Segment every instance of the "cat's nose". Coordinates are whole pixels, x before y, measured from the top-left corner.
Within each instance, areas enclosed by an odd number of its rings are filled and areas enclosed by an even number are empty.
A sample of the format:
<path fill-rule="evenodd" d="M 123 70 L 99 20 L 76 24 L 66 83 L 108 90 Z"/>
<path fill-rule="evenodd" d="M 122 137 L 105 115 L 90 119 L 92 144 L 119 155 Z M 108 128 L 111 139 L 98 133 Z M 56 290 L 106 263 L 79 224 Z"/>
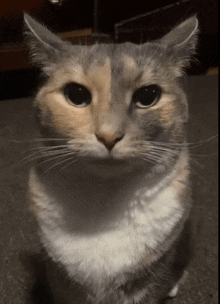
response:
<path fill-rule="evenodd" d="M 98 140 L 99 141 L 110 151 L 111 151 L 118 141 L 119 142 L 124 136 L 124 134 L 117 133 L 111 132 L 104 132 L 102 133 L 97 133 L 95 134 Z"/>

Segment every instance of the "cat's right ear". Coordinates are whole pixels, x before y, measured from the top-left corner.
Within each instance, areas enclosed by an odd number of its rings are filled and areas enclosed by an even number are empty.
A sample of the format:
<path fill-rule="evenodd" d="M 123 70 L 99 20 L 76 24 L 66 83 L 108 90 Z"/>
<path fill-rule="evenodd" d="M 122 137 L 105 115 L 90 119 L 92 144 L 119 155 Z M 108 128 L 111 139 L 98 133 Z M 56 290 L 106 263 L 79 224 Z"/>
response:
<path fill-rule="evenodd" d="M 65 55 L 68 50 L 69 44 L 63 41 L 56 35 L 49 30 L 44 26 L 31 17 L 26 13 L 24 13 L 25 32 L 26 40 L 31 52 L 32 58 L 33 63 L 41 67 L 46 74 L 50 74 L 56 64 L 60 58 L 60 57 Z"/>

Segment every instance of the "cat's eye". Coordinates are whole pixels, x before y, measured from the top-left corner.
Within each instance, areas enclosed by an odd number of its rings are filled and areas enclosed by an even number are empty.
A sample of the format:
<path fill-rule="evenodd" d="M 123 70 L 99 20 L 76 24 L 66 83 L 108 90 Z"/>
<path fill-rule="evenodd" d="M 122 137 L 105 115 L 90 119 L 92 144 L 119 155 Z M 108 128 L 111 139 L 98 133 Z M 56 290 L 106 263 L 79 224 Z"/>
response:
<path fill-rule="evenodd" d="M 65 98 L 75 106 L 78 107 L 84 107 L 91 103 L 92 98 L 91 94 L 89 90 L 83 86 L 79 84 L 75 83 L 71 82 L 73 83 L 68 83 L 64 88 L 63 90 Z"/>
<path fill-rule="evenodd" d="M 137 107 L 142 108 L 146 108 L 154 105 L 160 98 L 162 91 L 160 87 L 156 85 L 150 85 L 148 86 L 144 86 L 135 91 L 132 97 L 132 101 Z"/>

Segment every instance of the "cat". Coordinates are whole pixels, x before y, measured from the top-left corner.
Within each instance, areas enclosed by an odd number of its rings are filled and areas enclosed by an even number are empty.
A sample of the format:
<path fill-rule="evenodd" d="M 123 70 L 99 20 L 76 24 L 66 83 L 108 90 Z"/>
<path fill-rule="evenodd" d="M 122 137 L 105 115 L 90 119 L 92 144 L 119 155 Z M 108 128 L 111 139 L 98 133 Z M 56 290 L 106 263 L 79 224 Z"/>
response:
<path fill-rule="evenodd" d="M 188 114 L 187 100 L 180 81 L 181 77 L 195 52 L 198 33 L 198 20 L 194 15 L 181 23 L 160 39 L 140 45 L 127 42 L 120 44 L 97 44 L 87 46 L 75 45 L 63 41 L 43 25 L 25 13 L 26 35 L 32 54 L 33 62 L 39 66 L 47 79 L 37 94 L 34 103 L 41 135 L 40 144 L 36 164 L 30 171 L 28 196 L 31 202 L 31 209 L 39 224 L 39 231 L 42 244 L 47 256 L 47 271 L 48 279 L 55 303 L 64 304 L 84 303 L 101 304 L 156 304 L 168 297 L 176 296 L 179 284 L 190 261 L 191 247 L 191 222 L 190 217 L 191 203 L 190 170 L 185 131 Z"/>

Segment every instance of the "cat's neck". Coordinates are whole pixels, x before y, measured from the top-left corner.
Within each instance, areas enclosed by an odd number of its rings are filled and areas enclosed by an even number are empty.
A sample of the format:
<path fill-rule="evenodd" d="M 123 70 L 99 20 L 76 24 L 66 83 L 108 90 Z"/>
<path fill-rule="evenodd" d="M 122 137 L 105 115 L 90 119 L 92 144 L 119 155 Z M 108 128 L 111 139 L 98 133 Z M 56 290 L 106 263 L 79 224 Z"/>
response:
<path fill-rule="evenodd" d="M 115 176 L 115 178 L 109 177 L 104 178 L 102 176 L 84 171 L 80 168 L 75 166 L 74 170 L 64 171 L 55 171 L 51 170 L 49 174 L 37 174 L 40 182 L 43 186 L 44 196 L 48 198 L 48 202 L 52 209 L 59 210 L 59 217 L 62 223 L 72 231 L 88 231 L 88 233 L 98 231 L 105 229 L 112 229 L 120 223 L 126 218 L 126 214 L 130 214 L 134 208 L 142 209 L 152 202 L 157 200 L 166 189 L 171 189 L 173 184 L 181 177 L 180 173 L 188 164 L 187 156 L 183 153 L 177 161 L 176 165 L 169 170 L 167 169 L 162 173 L 148 174 L 143 170 L 132 172 L 127 172 L 126 174 Z M 175 193 L 178 190 L 173 189 Z"/>
<path fill-rule="evenodd" d="M 93 199 L 94 200 L 102 200 L 116 195 L 116 197 L 120 193 L 127 193 L 129 189 L 133 190 L 138 187 L 143 183 L 144 187 L 144 183 L 143 181 L 146 173 L 141 170 L 137 170 L 136 172 L 118 172 L 114 175 L 114 170 L 103 168 L 103 172 L 98 172 L 91 170 L 87 167 L 81 164 L 77 164 L 72 167 L 65 170 L 52 170 L 44 175 L 43 171 L 39 174 L 44 185 L 53 190 L 59 192 L 61 189 L 64 194 L 68 195 L 68 193 L 77 197 L 83 198 L 87 200 Z"/>
<path fill-rule="evenodd" d="M 117 198 L 117 200 L 121 197 L 125 198 L 134 195 L 144 189 L 145 192 L 153 193 L 162 186 L 165 186 L 173 177 L 182 165 L 182 156 L 181 155 L 175 166 L 152 171 L 147 167 L 138 167 L 133 170 L 124 170 L 108 168 L 103 167 L 103 172 L 97 172 L 81 163 L 74 164 L 73 167 L 65 170 L 61 170 L 53 169 L 45 174 L 42 170 L 39 175 L 45 187 L 54 192 L 58 197 L 60 192 L 65 197 L 73 197 L 82 199 L 86 201 L 93 201 L 100 202 Z"/>

